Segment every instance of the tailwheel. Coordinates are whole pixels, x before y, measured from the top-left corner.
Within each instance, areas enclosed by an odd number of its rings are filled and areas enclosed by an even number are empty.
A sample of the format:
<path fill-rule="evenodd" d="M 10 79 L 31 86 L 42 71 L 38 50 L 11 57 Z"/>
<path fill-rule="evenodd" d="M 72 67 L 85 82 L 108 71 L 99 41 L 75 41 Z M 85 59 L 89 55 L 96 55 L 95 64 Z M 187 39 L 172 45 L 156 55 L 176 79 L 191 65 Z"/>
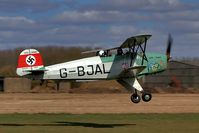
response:
<path fill-rule="evenodd" d="M 145 102 L 149 102 L 152 98 L 152 97 L 151 93 L 147 92 L 143 92 L 142 95 L 142 100 Z"/>
<path fill-rule="evenodd" d="M 139 95 L 135 93 L 131 95 L 131 101 L 134 103 L 139 103 L 141 99 Z"/>

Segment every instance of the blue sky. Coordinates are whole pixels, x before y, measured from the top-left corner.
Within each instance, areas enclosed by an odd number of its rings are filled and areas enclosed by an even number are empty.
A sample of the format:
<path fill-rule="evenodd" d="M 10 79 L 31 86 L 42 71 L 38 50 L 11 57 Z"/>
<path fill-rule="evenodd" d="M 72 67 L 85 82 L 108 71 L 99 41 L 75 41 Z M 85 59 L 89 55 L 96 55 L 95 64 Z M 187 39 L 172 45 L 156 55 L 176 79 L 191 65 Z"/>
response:
<path fill-rule="evenodd" d="M 172 52 L 172 57 L 199 57 L 198 50 L 199 52 L 199 2 L 196 0 L 83 0 L 6 0 L 0 0 L 0 49 L 10 49 L 24 46 L 28 47 L 33 46 L 43 46 L 47 45 L 58 46 L 87 46 L 108 48 L 118 46 L 128 37 L 140 34 L 152 34 L 152 38 L 148 42 L 147 50 L 157 52 L 164 53 L 165 51 L 168 34 L 171 33 L 174 40 L 174 44 Z"/>

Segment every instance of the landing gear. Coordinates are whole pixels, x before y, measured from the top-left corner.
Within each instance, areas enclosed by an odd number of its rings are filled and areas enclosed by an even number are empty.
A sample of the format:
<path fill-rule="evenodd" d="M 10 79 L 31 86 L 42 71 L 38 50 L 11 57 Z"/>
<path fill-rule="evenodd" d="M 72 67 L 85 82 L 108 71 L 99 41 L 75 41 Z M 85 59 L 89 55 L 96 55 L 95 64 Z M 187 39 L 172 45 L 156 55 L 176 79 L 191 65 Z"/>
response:
<path fill-rule="evenodd" d="M 139 103 L 141 99 L 139 95 L 136 93 L 135 93 L 131 95 L 131 101 L 134 103 Z"/>
<path fill-rule="evenodd" d="M 149 102 L 152 98 L 152 97 L 151 93 L 146 92 L 139 83 L 137 79 L 138 78 L 125 78 L 123 79 L 119 79 L 118 82 L 122 85 L 128 90 L 134 93 L 131 96 L 131 101 L 134 103 L 139 103 L 141 99 L 141 98 L 142 97 L 142 100 L 145 102 Z M 140 93 L 143 95 L 140 97 L 139 93 L 142 92 Z"/>
<path fill-rule="evenodd" d="M 152 97 L 151 93 L 147 92 L 143 92 L 142 95 L 142 100 L 145 102 L 149 102 L 152 98 Z"/>
<path fill-rule="evenodd" d="M 151 93 L 147 92 L 143 92 L 142 95 L 142 100 L 145 102 L 149 102 L 152 98 L 152 97 Z M 131 96 L 131 101 L 134 103 L 139 103 L 141 99 L 141 98 L 137 93 L 133 93 Z"/>

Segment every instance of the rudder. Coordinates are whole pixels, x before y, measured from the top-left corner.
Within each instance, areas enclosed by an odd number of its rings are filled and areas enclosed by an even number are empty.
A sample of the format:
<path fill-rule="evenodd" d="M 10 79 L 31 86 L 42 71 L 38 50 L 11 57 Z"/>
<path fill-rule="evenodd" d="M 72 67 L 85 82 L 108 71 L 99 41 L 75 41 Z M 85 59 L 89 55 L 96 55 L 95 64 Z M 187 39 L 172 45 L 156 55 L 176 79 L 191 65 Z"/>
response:
<path fill-rule="evenodd" d="M 22 76 L 30 74 L 34 71 L 40 70 L 44 69 L 43 61 L 40 53 L 35 49 L 26 49 L 22 51 L 19 56 L 18 61 L 17 69 L 16 71 L 17 75 Z"/>

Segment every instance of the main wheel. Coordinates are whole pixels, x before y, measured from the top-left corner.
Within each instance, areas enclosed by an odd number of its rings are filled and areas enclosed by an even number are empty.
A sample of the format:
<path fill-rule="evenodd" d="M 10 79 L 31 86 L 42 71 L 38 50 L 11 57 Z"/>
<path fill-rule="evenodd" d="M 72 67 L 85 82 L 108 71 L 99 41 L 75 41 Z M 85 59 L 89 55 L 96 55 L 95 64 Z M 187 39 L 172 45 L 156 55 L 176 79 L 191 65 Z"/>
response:
<path fill-rule="evenodd" d="M 137 94 L 132 94 L 131 97 L 131 101 L 134 103 L 139 103 L 141 99 L 139 95 Z"/>
<path fill-rule="evenodd" d="M 142 100 L 145 102 L 149 102 L 152 98 L 152 97 L 151 93 L 145 92 L 143 93 L 142 94 Z"/>

